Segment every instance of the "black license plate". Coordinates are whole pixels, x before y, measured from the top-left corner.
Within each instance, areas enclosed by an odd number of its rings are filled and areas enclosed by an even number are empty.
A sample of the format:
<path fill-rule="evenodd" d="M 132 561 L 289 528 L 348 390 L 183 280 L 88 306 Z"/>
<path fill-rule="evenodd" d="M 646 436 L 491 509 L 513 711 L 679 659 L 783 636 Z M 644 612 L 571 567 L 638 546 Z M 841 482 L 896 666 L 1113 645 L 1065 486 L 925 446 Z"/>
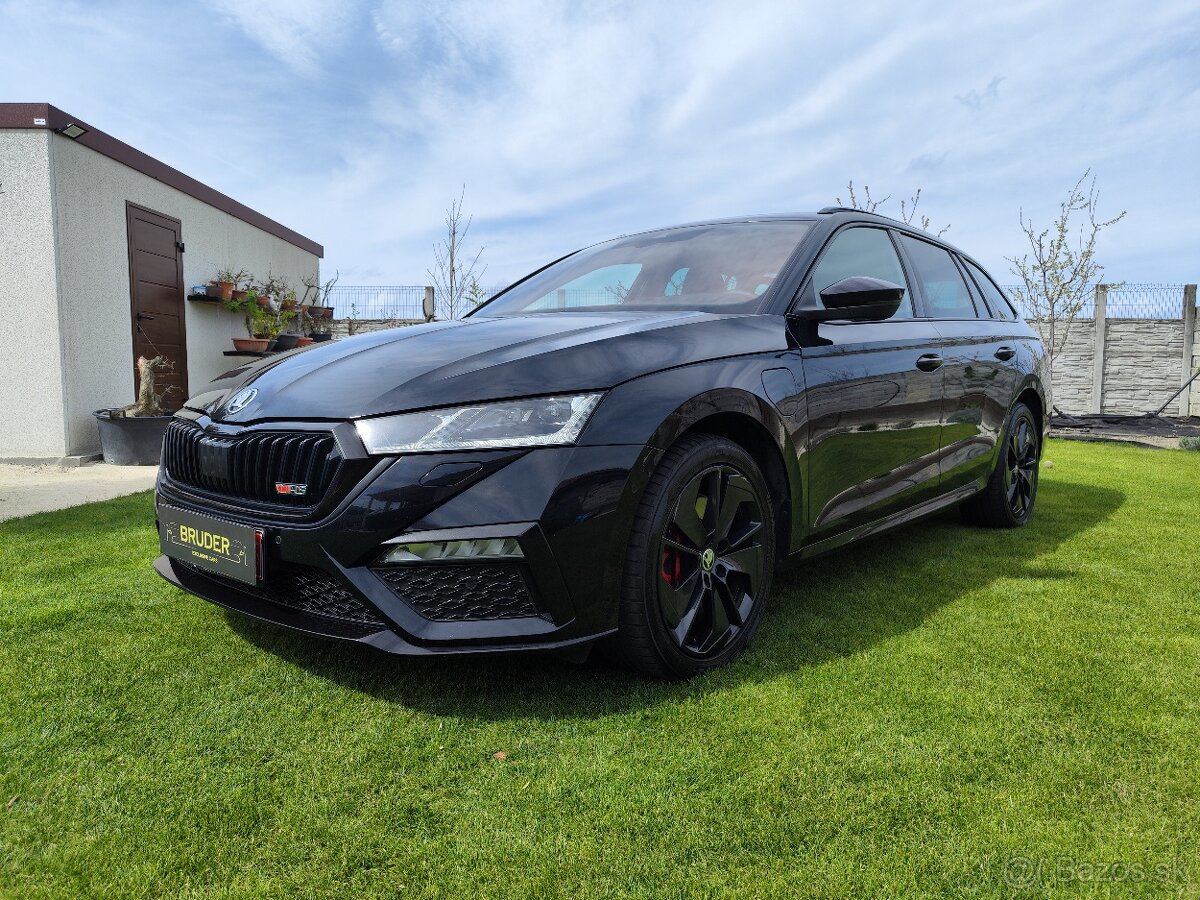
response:
<path fill-rule="evenodd" d="M 160 506 L 158 512 L 160 531 L 160 547 L 164 554 L 199 569 L 215 573 L 252 585 L 259 584 L 262 576 L 262 530 L 249 526 L 224 521 L 167 506 Z"/>

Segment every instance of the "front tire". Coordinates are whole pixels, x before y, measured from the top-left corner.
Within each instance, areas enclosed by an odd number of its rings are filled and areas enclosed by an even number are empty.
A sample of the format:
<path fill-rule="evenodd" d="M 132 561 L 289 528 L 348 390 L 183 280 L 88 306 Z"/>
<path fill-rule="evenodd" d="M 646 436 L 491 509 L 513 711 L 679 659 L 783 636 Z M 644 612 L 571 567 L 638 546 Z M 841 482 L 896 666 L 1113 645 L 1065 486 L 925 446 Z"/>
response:
<path fill-rule="evenodd" d="M 1037 492 L 1040 457 L 1040 436 L 1032 412 L 1024 403 L 1018 402 L 1010 412 L 1004 433 L 1004 443 L 999 452 L 997 463 L 984 490 L 961 505 L 962 521 L 971 525 L 994 528 L 1011 528 L 1024 526 L 1032 518 Z"/>
<path fill-rule="evenodd" d="M 749 454 L 734 442 L 712 435 L 693 435 L 680 440 L 664 456 L 647 485 L 634 522 L 626 554 L 619 613 L 619 629 L 612 646 L 618 662 L 643 674 L 666 679 L 686 678 L 733 661 L 744 650 L 759 626 L 776 559 L 773 509 L 765 479 Z"/>

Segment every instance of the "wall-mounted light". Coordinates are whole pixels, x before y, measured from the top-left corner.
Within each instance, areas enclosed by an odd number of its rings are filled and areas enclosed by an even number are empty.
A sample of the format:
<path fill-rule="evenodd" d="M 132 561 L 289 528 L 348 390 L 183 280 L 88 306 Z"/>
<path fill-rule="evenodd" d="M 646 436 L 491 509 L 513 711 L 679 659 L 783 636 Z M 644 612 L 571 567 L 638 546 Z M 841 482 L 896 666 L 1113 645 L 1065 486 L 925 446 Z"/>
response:
<path fill-rule="evenodd" d="M 76 139 L 87 132 L 88 129 L 75 123 L 71 123 L 59 130 L 59 133 L 71 139 Z"/>

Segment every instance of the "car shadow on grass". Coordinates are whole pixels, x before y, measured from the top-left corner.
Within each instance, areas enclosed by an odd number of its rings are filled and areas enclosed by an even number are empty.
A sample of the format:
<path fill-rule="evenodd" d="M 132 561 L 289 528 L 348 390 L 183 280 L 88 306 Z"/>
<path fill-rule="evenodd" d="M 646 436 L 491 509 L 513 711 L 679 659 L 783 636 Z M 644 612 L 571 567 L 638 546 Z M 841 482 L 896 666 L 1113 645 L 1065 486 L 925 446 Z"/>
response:
<path fill-rule="evenodd" d="M 914 629 L 939 609 L 1000 579 L 1070 579 L 1075 574 L 1059 560 L 1048 566 L 1041 558 L 1110 517 L 1125 500 L 1119 491 L 1085 484 L 1053 481 L 1042 484 L 1037 515 L 1027 528 L 1001 531 L 963 527 L 954 511 L 806 562 L 788 563 L 778 572 L 765 619 L 750 650 L 732 666 L 683 683 L 660 683 L 633 676 L 594 657 L 581 667 L 545 654 L 495 654 L 465 657 L 392 657 L 362 647 L 312 638 L 233 613 L 225 614 L 233 630 L 256 646 L 346 688 L 429 713 L 481 720 L 516 718 L 592 718 L 726 690 L 742 682 L 769 679 L 855 654 Z"/>

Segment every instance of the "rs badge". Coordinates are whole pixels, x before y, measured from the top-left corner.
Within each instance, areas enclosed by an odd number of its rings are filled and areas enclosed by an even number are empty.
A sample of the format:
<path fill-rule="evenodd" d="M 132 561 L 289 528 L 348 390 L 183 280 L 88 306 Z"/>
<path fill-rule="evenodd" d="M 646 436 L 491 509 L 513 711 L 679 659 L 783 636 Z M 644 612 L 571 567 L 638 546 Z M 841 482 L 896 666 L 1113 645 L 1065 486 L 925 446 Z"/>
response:
<path fill-rule="evenodd" d="M 307 484 L 285 483 L 275 483 L 275 489 L 278 495 L 302 496 L 307 493 Z"/>

